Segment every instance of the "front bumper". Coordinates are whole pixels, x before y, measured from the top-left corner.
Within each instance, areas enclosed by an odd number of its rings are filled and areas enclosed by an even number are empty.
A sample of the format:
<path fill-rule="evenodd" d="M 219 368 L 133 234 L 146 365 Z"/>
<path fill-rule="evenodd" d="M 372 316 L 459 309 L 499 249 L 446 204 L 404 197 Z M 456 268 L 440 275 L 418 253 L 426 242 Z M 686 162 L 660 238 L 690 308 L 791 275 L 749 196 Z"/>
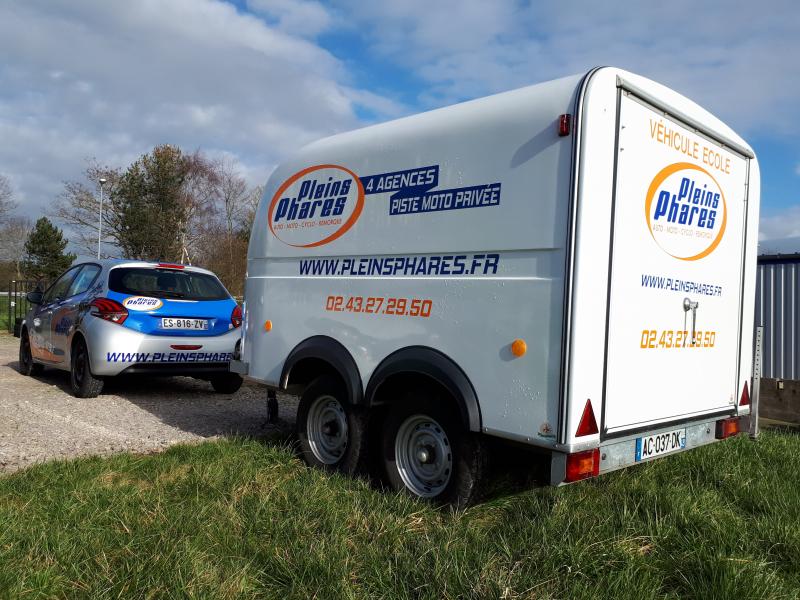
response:
<path fill-rule="evenodd" d="M 236 343 L 240 338 L 241 330 L 235 329 L 219 336 L 210 337 L 168 336 L 157 336 L 140 333 L 100 319 L 90 319 L 82 329 L 87 341 L 92 372 L 96 376 L 113 376 L 118 374 L 139 372 L 188 375 L 212 372 L 226 371 L 232 358 Z M 185 349 L 186 346 L 199 346 L 195 349 Z"/>

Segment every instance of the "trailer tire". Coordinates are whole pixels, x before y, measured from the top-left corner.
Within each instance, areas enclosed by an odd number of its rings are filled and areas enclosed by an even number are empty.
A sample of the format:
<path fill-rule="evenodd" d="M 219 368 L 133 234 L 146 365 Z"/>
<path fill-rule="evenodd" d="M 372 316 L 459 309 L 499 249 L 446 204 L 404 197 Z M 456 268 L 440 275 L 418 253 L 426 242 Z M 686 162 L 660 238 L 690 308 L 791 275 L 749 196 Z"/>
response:
<path fill-rule="evenodd" d="M 399 399 L 392 404 L 384 426 L 383 445 L 383 460 L 388 482 L 395 491 L 405 491 L 413 496 L 439 504 L 448 504 L 458 508 L 465 508 L 480 499 L 486 462 L 486 453 L 481 435 L 467 431 L 455 411 L 433 394 L 427 393 L 423 395 L 416 392 Z"/>
<path fill-rule="evenodd" d="M 323 375 L 307 386 L 300 399 L 296 425 L 303 460 L 310 466 L 351 475 L 366 473 L 367 453 L 367 435 L 368 413 L 362 408 L 354 406 L 347 401 L 346 389 L 342 382 L 335 377 Z"/>

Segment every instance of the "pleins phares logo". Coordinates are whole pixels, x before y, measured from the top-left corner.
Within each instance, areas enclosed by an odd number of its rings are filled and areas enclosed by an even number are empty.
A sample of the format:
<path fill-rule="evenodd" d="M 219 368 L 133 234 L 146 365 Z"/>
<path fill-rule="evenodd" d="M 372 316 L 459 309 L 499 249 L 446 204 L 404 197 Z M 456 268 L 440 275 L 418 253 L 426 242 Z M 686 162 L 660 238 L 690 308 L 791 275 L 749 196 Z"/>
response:
<path fill-rule="evenodd" d="M 145 296 L 132 296 L 124 299 L 123 304 L 124 307 L 131 310 L 142 311 L 150 311 L 159 309 L 163 306 L 163 302 L 157 298 Z"/>
<path fill-rule="evenodd" d="M 288 245 L 301 248 L 310 248 L 324 245 L 341 237 L 356 223 L 363 209 L 365 192 L 362 183 L 353 171 L 338 165 L 327 164 L 309 167 L 295 174 L 283 183 L 272 198 L 268 212 L 269 230 L 280 240 Z"/>
<path fill-rule="evenodd" d="M 702 259 L 712 253 L 723 239 L 727 221 L 727 208 L 723 192 L 717 181 L 705 169 L 690 163 L 676 163 L 664 168 L 655 176 L 647 192 L 645 210 L 648 228 L 655 241 L 663 251 L 677 259 L 689 261 Z"/>

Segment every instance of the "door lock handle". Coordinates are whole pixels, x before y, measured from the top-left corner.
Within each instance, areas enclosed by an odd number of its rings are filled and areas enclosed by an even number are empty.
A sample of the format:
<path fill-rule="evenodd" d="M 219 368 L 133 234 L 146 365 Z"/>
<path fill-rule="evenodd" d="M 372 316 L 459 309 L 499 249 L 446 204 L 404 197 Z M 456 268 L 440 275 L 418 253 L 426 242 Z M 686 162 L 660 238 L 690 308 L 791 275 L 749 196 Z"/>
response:
<path fill-rule="evenodd" d="M 691 344 L 695 346 L 696 340 L 696 313 L 699 306 L 699 302 L 695 301 L 691 301 L 687 296 L 683 301 L 683 309 L 686 314 L 691 310 L 692 314 L 692 329 Z M 685 340 L 684 343 L 685 346 Z"/>

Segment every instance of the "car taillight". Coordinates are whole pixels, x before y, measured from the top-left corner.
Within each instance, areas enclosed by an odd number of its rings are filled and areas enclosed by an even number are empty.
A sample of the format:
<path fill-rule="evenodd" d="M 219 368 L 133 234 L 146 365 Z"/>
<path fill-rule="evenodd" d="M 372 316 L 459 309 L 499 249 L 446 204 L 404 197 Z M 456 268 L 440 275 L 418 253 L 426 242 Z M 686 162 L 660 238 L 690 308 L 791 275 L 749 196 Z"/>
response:
<path fill-rule="evenodd" d="M 242 324 L 242 312 L 241 308 L 237 305 L 233 310 L 231 316 L 231 322 L 234 328 L 239 328 Z"/>
<path fill-rule="evenodd" d="M 566 464 L 566 476 L 564 481 L 567 483 L 578 481 L 599 475 L 600 459 L 600 453 L 599 449 L 594 449 L 575 453 L 568 454 Z"/>
<path fill-rule="evenodd" d="M 124 306 L 114 300 L 106 298 L 96 298 L 90 303 L 93 308 L 91 312 L 92 315 L 117 324 L 122 324 L 128 316 L 128 311 Z"/>

